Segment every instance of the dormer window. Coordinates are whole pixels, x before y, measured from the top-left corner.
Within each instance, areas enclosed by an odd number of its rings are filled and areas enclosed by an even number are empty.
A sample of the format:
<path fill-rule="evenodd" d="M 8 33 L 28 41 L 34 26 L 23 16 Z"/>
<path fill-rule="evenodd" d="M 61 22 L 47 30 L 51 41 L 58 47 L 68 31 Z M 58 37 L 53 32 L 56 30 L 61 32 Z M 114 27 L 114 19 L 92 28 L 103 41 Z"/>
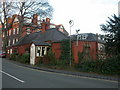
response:
<path fill-rule="evenodd" d="M 86 39 L 86 36 L 84 35 L 83 34 L 82 39 Z"/>

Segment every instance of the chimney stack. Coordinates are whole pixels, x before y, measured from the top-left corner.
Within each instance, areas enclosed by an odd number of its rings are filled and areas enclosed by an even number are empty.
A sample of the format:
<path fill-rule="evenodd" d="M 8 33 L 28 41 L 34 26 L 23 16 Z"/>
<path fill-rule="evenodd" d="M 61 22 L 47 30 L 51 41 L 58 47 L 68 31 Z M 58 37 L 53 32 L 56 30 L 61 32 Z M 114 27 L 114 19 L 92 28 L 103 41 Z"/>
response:
<path fill-rule="evenodd" d="M 46 23 L 44 19 L 41 24 L 42 28 L 42 32 L 45 32 L 46 28 Z"/>
<path fill-rule="evenodd" d="M 36 14 L 33 15 L 32 23 L 36 25 L 38 24 L 38 15 Z"/>
<path fill-rule="evenodd" d="M 50 28 L 50 18 L 46 18 L 46 29 L 45 27 L 46 30 Z"/>
<path fill-rule="evenodd" d="M 7 24 L 8 24 L 12 23 L 12 19 L 13 18 L 9 17 L 7 19 Z"/>

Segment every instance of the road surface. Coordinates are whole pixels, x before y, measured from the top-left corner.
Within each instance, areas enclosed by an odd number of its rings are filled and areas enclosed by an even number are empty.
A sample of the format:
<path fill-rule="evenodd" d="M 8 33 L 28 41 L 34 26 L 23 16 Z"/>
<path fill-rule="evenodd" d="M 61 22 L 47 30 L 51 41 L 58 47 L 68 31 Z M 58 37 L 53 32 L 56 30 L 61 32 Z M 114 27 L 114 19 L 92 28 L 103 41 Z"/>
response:
<path fill-rule="evenodd" d="M 118 88 L 118 82 L 116 81 L 107 80 L 91 78 L 78 76 L 75 76 L 64 74 L 50 72 L 37 70 L 21 66 L 18 65 L 13 63 L 9 60 L 3 59 L 2 62 L 2 70 L 0 70 L 0 73 L 2 73 L 2 88 Z"/>

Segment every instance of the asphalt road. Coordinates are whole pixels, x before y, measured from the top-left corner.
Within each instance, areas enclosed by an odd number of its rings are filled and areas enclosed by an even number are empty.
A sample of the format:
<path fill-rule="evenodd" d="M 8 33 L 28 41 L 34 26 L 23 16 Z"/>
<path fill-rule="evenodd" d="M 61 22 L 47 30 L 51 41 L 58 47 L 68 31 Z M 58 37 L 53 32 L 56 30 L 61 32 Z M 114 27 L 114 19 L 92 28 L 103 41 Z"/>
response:
<path fill-rule="evenodd" d="M 10 61 L 3 59 L 2 62 L 2 71 L 1 69 L 0 73 L 2 73 L 2 88 L 118 88 L 118 83 L 117 81 L 103 80 L 102 79 L 100 80 L 92 78 L 88 78 L 79 76 L 75 76 L 64 74 L 49 72 L 37 70 L 21 66 L 18 65 L 13 63 Z"/>

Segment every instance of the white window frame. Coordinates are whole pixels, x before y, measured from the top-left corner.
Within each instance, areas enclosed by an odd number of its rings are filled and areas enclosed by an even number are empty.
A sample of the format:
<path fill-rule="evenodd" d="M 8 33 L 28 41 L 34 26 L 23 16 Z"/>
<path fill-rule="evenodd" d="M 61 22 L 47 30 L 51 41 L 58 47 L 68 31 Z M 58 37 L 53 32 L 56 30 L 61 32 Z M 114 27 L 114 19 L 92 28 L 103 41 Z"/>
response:
<path fill-rule="evenodd" d="M 16 38 L 16 42 L 18 42 L 18 38 Z"/>
<path fill-rule="evenodd" d="M 38 57 L 42 57 L 47 54 L 47 47 L 49 46 L 36 46 L 36 56 Z M 44 47 L 44 52 L 42 51 L 43 49 Z M 39 53 L 38 51 L 39 49 Z"/>
<path fill-rule="evenodd" d="M 8 46 L 10 46 L 10 41 L 11 43 L 10 39 L 8 42 Z"/>
<path fill-rule="evenodd" d="M 2 48 L 3 46 L 3 40 L 2 42 Z"/>
<path fill-rule="evenodd" d="M 13 46 L 15 43 L 15 39 L 13 39 Z"/>
<path fill-rule="evenodd" d="M 10 49 L 10 54 L 12 54 L 12 49 Z"/>
<path fill-rule="evenodd" d="M 11 30 L 9 30 L 9 36 L 11 36 Z"/>
<path fill-rule="evenodd" d="M 8 55 L 9 53 L 9 48 L 7 51 Z"/>
<path fill-rule="evenodd" d="M 2 36 L 4 39 L 5 35 L 5 32 L 3 32 Z"/>
<path fill-rule="evenodd" d="M 17 34 L 19 34 L 19 28 L 17 28 Z"/>
<path fill-rule="evenodd" d="M 13 34 L 15 34 L 15 29 L 16 31 L 15 27 L 13 30 Z"/>

